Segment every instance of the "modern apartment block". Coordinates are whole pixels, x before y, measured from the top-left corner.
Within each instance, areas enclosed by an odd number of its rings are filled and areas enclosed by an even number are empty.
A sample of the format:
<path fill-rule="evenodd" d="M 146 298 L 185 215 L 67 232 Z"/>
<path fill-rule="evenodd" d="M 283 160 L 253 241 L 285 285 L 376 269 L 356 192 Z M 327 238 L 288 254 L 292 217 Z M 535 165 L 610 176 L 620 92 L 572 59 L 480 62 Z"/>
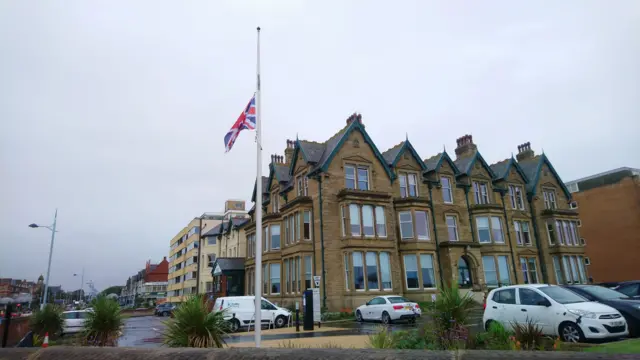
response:
<path fill-rule="evenodd" d="M 428 300 L 445 283 L 455 282 L 479 299 L 488 288 L 517 283 L 542 283 L 587 282 L 588 275 L 584 266 L 584 243 L 580 242 L 578 212 L 569 206 L 571 195 L 545 154 L 536 156 L 528 143 L 519 146 L 518 159 L 510 158 L 491 165 L 482 157 L 469 134 L 458 139 L 454 157 L 444 152 L 423 160 L 408 139 L 381 153 L 366 131 L 360 115 L 355 114 L 347 118 L 347 125 L 326 141 L 288 140 L 284 156 L 272 155 L 268 175 L 262 179 L 263 194 L 253 193 L 252 202 L 262 195 L 264 210 L 262 235 L 263 261 L 263 294 L 271 300 L 286 305 L 299 300 L 303 291 L 314 286 L 312 277 L 319 274 L 322 306 L 332 311 L 359 306 L 367 299 L 380 294 L 399 294 L 416 301 Z M 252 208 L 250 222 L 244 226 L 247 238 L 245 293 L 254 294 L 255 277 L 256 225 Z"/>
<path fill-rule="evenodd" d="M 566 185 L 572 193 L 573 200 L 572 207 L 579 210 L 582 223 L 580 229 L 582 242 L 588 243 L 587 251 L 589 272 L 595 282 L 611 282 L 640 279 L 640 269 L 635 262 L 637 258 L 631 254 L 640 254 L 640 169 L 624 167 L 568 182 Z"/>
<path fill-rule="evenodd" d="M 199 293 L 199 280 L 203 270 L 198 261 L 202 253 L 200 247 L 201 228 L 209 229 L 222 222 L 224 218 L 224 214 L 214 213 L 204 213 L 204 214 L 191 220 L 184 228 L 173 237 L 170 243 L 168 286 L 167 302 L 175 303 L 179 303 L 185 300 L 187 295 Z"/>

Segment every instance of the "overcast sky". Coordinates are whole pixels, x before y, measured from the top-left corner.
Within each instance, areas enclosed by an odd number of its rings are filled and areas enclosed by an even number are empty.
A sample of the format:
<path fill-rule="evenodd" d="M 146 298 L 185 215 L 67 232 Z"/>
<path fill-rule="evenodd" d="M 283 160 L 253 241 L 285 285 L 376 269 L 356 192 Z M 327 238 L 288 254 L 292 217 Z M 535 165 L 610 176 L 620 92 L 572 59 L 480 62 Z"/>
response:
<path fill-rule="evenodd" d="M 640 2 L 636 1 L 488 1 L 304 1 L 300 0 L 208 1 L 38 1 L 0 0 L 0 277 L 35 279 L 46 271 L 50 231 L 26 227 L 29 223 L 51 224 L 56 206 L 60 210 L 50 283 L 78 289 L 81 281 L 72 275 L 86 269 L 85 279 L 94 281 L 98 289 L 122 283 L 150 259 L 156 263 L 169 253 L 169 241 L 194 217 L 206 211 L 222 211 L 225 198 L 250 199 L 256 173 L 254 133 L 242 133 L 231 152 L 224 155 L 223 138 L 255 90 L 256 26 L 262 26 L 262 56 L 264 173 L 271 153 L 282 153 L 288 139 L 325 140 L 342 127 L 350 113 L 361 112 L 367 130 L 382 152 L 404 139 L 406 132 L 422 159 L 446 148 L 453 153 L 456 138 L 470 132 L 486 160 L 491 163 L 510 157 L 520 144 L 529 140 L 537 154 L 543 149 L 565 181 L 624 166 L 640 167 L 640 65 Z"/>

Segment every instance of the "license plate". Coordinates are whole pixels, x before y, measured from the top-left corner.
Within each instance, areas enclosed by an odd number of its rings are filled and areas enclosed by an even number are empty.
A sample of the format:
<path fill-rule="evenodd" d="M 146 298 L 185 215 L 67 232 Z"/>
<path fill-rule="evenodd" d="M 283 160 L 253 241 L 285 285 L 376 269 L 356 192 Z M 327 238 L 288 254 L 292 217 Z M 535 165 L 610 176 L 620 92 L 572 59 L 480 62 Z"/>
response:
<path fill-rule="evenodd" d="M 624 325 L 624 322 L 622 321 L 613 321 L 609 324 L 612 326 L 620 326 Z"/>
<path fill-rule="evenodd" d="M 410 310 L 413 308 L 410 306 L 405 306 L 405 310 Z"/>

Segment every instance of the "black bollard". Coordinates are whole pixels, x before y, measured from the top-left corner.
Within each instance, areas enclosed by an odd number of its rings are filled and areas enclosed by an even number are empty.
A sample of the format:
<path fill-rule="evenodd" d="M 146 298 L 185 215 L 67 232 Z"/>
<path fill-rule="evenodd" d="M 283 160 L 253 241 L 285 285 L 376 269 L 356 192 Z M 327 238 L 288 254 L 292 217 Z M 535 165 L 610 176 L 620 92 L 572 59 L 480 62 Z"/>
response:
<path fill-rule="evenodd" d="M 297 301 L 295 305 L 296 321 L 296 332 L 298 332 L 300 331 L 299 326 L 299 304 Z"/>
<path fill-rule="evenodd" d="M 6 309 L 5 316 L 2 324 L 4 328 L 4 331 L 2 341 L 2 348 L 5 348 L 8 340 L 9 331 L 9 327 L 11 320 L 11 314 L 13 310 L 11 304 L 7 304 Z"/>

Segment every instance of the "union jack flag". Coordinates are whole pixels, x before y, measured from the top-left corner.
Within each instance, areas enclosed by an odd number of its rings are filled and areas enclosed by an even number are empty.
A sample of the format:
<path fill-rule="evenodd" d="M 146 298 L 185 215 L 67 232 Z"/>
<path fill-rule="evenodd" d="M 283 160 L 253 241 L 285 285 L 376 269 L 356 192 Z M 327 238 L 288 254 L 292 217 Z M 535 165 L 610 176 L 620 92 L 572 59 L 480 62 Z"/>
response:
<path fill-rule="evenodd" d="M 250 130 L 255 130 L 256 126 L 256 116 L 255 93 L 244 110 L 236 121 L 231 128 L 231 130 L 225 135 L 224 140 L 226 152 L 230 151 L 241 131 L 245 129 Z"/>

